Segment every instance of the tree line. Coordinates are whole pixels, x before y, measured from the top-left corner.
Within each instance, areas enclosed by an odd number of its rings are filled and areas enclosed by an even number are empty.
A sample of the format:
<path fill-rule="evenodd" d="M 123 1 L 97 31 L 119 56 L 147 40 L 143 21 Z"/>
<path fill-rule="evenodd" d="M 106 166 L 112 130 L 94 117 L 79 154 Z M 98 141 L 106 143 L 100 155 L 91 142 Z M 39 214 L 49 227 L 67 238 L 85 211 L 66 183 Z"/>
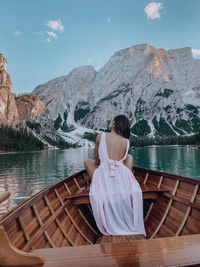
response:
<path fill-rule="evenodd" d="M 14 151 L 18 151 L 23 150 L 21 151 L 28 150 L 42 149 L 44 148 L 44 144 L 30 132 L 25 128 L 14 128 L 11 126 L 0 125 L 0 150 Z"/>
<path fill-rule="evenodd" d="M 153 145 L 200 145 L 200 129 L 199 132 L 195 134 L 188 136 L 175 136 L 157 137 L 139 137 L 131 136 L 130 139 L 130 145 L 133 147 L 141 147 Z"/>

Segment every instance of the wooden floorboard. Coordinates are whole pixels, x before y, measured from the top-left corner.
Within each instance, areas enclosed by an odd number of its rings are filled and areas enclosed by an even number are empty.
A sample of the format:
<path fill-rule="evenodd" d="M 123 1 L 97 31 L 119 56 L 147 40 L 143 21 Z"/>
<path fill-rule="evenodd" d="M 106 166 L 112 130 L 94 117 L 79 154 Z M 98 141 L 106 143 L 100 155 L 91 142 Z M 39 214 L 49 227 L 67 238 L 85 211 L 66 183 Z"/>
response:
<path fill-rule="evenodd" d="M 44 249 L 36 250 L 33 252 L 42 255 L 45 259 L 44 267 L 51 267 L 80 266 L 87 266 L 91 267 L 96 266 L 138 266 L 142 267 L 167 266 L 200 266 L 200 235 L 194 235 L 190 236 L 185 236 L 166 238 L 162 238 L 151 240 L 142 240 L 133 242 L 115 243 L 109 243 L 100 245 L 73 247 L 49 249 Z"/>

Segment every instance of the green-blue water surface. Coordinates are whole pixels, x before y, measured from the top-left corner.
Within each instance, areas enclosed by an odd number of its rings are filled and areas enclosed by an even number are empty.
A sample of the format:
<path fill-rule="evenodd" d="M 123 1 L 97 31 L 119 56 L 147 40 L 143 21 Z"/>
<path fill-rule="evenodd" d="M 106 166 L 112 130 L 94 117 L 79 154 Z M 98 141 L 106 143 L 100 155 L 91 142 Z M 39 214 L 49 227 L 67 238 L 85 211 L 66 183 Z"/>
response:
<path fill-rule="evenodd" d="M 88 157 L 93 158 L 94 149 L 89 148 L 80 148 L 76 149 L 35 151 L 19 153 L 0 153 L 0 194 L 7 190 L 11 191 L 11 197 L 0 206 L 0 214 L 5 212 L 23 200 L 21 198 L 30 196 L 42 189 L 84 168 L 83 161 Z M 193 147 L 165 146 L 167 147 L 136 148 L 128 152 L 134 156 L 134 165 L 140 167 L 157 170 L 189 177 L 200 179 L 200 151 Z"/>

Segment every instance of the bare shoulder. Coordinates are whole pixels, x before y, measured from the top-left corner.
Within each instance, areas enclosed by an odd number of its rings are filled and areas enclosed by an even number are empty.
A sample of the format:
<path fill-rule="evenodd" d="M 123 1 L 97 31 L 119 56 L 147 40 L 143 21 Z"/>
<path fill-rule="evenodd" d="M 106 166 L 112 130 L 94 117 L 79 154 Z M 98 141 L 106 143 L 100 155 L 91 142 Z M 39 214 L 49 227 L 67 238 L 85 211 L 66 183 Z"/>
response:
<path fill-rule="evenodd" d="M 96 138 L 96 143 L 98 143 L 99 145 L 102 133 L 98 133 L 97 137 Z"/>

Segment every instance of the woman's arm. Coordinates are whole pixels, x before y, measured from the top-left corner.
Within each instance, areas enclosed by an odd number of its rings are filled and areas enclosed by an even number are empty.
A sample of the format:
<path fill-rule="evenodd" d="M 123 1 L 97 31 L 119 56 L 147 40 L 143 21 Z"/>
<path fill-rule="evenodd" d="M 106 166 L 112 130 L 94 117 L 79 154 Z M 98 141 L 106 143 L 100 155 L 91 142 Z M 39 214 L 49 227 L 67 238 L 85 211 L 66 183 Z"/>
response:
<path fill-rule="evenodd" d="M 125 159 L 123 163 L 124 163 L 124 165 L 130 169 L 132 173 L 133 169 L 133 159 L 132 155 L 128 154 L 126 159 Z"/>
<path fill-rule="evenodd" d="M 101 133 L 100 132 L 97 136 L 95 144 L 95 160 L 98 165 L 100 164 L 100 161 L 98 153 L 99 145 L 101 137 Z"/>

